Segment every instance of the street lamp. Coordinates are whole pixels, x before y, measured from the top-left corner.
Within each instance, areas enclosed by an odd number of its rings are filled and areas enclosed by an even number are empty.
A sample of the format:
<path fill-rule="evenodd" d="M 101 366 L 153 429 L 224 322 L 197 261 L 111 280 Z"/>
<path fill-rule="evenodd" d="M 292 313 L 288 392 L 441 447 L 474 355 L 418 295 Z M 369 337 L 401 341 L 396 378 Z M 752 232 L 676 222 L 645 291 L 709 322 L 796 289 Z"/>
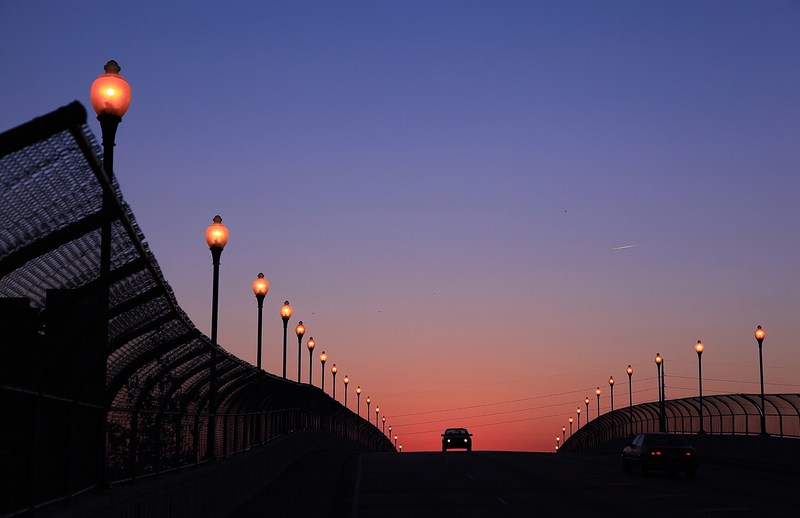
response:
<path fill-rule="evenodd" d="M 402 452 L 403 447 L 401 443 L 398 447 L 398 448 L 399 453 L 403 453 Z"/>
<path fill-rule="evenodd" d="M 369 419 L 370 408 L 371 400 L 371 399 L 368 395 L 366 399 L 367 409 L 367 415 L 366 417 L 368 421 Z"/>
<path fill-rule="evenodd" d="M 754 335 L 758 343 L 759 351 L 760 378 L 761 402 L 760 422 L 761 432 L 762 435 L 766 435 L 765 409 L 764 388 L 763 363 L 762 350 L 763 341 L 765 337 L 765 331 L 760 324 L 758 325 Z"/>
<path fill-rule="evenodd" d="M 283 368 L 282 370 L 283 378 L 286 379 L 286 367 L 287 345 L 287 330 L 288 322 L 292 314 L 292 308 L 289 304 L 288 299 L 280 309 L 280 313 L 283 323 Z"/>
<path fill-rule="evenodd" d="M 360 386 L 360 385 L 356 387 L 357 401 L 357 414 L 360 418 L 360 397 L 362 390 Z"/>
<path fill-rule="evenodd" d="M 561 438 L 557 436 L 556 437 L 556 450 L 558 450 L 560 445 L 560 442 Z"/>
<path fill-rule="evenodd" d="M 699 427 L 698 434 L 704 434 L 703 417 L 703 402 L 702 379 L 702 354 L 704 350 L 704 344 L 698 339 L 694 347 L 698 356 L 698 373 L 699 395 L 699 420 L 700 424 Z"/>
<path fill-rule="evenodd" d="M 565 442 L 566 440 L 566 427 L 564 426 L 562 426 L 562 437 Z"/>
<path fill-rule="evenodd" d="M 614 429 L 614 402 L 613 404 L 614 398 L 614 387 L 615 379 L 611 375 L 608 382 L 610 387 L 610 406 L 612 425 L 612 432 Z"/>
<path fill-rule="evenodd" d="M 386 418 L 384 415 L 381 419 L 382 423 L 382 433 L 386 434 L 385 433 L 385 428 Z"/>
<path fill-rule="evenodd" d="M 348 392 L 349 376 L 347 375 L 346 374 L 343 380 L 344 388 L 344 405 L 347 409 L 347 400 Z"/>
<path fill-rule="evenodd" d="M 259 273 L 256 280 L 253 283 L 252 288 L 257 301 L 258 308 L 257 351 L 257 366 L 258 370 L 261 370 L 262 364 L 262 323 L 263 303 L 269 289 L 269 282 L 265 278 L 263 273 Z"/>
<path fill-rule="evenodd" d="M 313 363 L 313 351 L 316 345 L 312 336 L 307 342 L 307 346 L 309 353 L 309 385 L 313 384 L 312 383 Z"/>
<path fill-rule="evenodd" d="M 659 398 L 659 431 L 664 432 L 666 427 L 665 425 L 664 406 L 662 374 L 662 369 L 663 359 L 659 353 L 656 354 L 655 361 L 657 368 L 658 396 Z"/>
<path fill-rule="evenodd" d="M 580 417 L 581 411 L 580 407 L 578 407 L 576 408 L 577 418 L 577 430 L 581 429 L 580 428 Z"/>
<path fill-rule="evenodd" d="M 332 378 L 333 378 L 332 385 L 332 396 L 335 401 L 336 399 L 335 390 L 336 384 L 335 380 L 336 378 L 336 374 L 338 371 L 338 369 L 335 363 L 334 363 L 331 368 Z"/>
<path fill-rule="evenodd" d="M 209 419 L 207 435 L 207 444 L 206 457 L 210 459 L 215 458 L 215 427 L 214 423 L 217 385 L 216 367 L 217 357 L 218 298 L 219 292 L 219 270 L 221 254 L 228 241 L 229 235 L 228 229 L 222 223 L 221 216 L 217 215 L 213 218 L 212 224 L 207 227 L 205 235 L 207 243 L 212 254 L 213 273 L 211 339 L 212 343 L 210 358 L 209 381 L 209 392 L 208 396 L 209 406 Z"/>
<path fill-rule="evenodd" d="M 379 406 L 376 406 L 375 414 L 376 414 L 375 423 L 376 429 L 378 426 L 378 418 L 380 410 Z"/>
<path fill-rule="evenodd" d="M 319 357 L 321 364 L 321 388 L 324 392 L 325 391 L 324 384 L 325 364 L 327 360 L 327 354 L 323 350 Z"/>
<path fill-rule="evenodd" d="M 302 338 L 305 332 L 305 327 L 301 319 L 297 325 L 295 329 L 296 334 L 298 339 L 298 373 L 297 380 L 299 384 L 301 381 L 301 358 Z M 309 365 L 309 369 L 311 369 L 311 362 Z"/>
<path fill-rule="evenodd" d="M 600 401 L 601 389 L 598 387 L 597 386 L 595 393 L 596 393 L 597 403 L 597 417 L 601 416 L 600 415 Z"/>
<path fill-rule="evenodd" d="M 633 369 L 631 365 L 629 364 L 626 370 L 629 380 L 629 428 L 630 428 L 629 432 L 633 434 L 633 428 L 632 405 L 632 379 Z"/>
<path fill-rule="evenodd" d="M 388 428 L 389 434 L 390 438 L 392 434 L 392 427 L 390 424 Z"/>
<path fill-rule="evenodd" d="M 393 438 L 394 438 L 394 445 L 397 450 L 397 445 L 398 435 L 395 434 Z M 401 447 L 402 449 L 402 446 Z"/>
<path fill-rule="evenodd" d="M 569 423 L 570 433 L 570 437 L 572 436 L 573 432 L 573 421 L 574 421 L 572 417 L 569 417 L 568 421 Z"/>
<path fill-rule="evenodd" d="M 588 425 L 589 417 L 589 400 L 588 396 L 586 396 L 584 401 L 586 408 L 586 422 Z"/>

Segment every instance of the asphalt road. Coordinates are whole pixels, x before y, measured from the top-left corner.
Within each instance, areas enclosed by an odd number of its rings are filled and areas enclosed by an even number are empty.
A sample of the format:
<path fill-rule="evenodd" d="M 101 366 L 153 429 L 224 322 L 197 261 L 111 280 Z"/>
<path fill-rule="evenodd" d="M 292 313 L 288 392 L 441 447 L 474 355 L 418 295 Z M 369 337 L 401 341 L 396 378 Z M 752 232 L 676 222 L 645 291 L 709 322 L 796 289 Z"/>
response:
<path fill-rule="evenodd" d="M 337 476 L 327 460 L 325 471 L 313 466 L 314 457 L 299 463 L 237 516 L 324 516 L 353 518 L 432 517 L 587 517 L 618 516 L 655 518 L 662 517 L 800 516 L 797 494 L 800 490 L 800 478 L 793 475 L 701 463 L 695 479 L 655 472 L 643 477 L 638 473 L 624 474 L 618 456 L 503 452 L 456 452 L 443 453 L 362 454 L 343 458 Z"/>

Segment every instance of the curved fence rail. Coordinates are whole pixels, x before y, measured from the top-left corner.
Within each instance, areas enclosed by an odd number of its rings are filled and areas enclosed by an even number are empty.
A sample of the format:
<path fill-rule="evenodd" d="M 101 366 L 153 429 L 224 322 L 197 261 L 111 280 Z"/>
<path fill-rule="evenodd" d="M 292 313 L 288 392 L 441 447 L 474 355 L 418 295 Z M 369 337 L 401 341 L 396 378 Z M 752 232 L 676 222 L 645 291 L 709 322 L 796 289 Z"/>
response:
<path fill-rule="evenodd" d="M 99 146 L 86 125 L 86 110 L 76 102 L 0 135 L 0 341 L 0 402 L 3 418 L 0 460 L 5 482 L 0 489 L 0 514 L 27 509 L 95 486 L 178 468 L 237 452 L 296 430 L 317 430 L 332 433 L 374 451 L 393 451 L 392 443 L 376 428 L 314 387 L 277 378 L 214 346 L 194 325 L 179 306 L 116 183 L 102 168 Z M 102 246 L 110 244 L 110 270 L 101 274 Z"/>
<path fill-rule="evenodd" d="M 638 433 L 660 431 L 658 402 L 649 402 L 609 412 L 600 416 L 578 430 L 560 447 L 559 452 L 587 451 L 612 440 Z M 707 434 L 724 435 L 760 435 L 761 406 L 759 394 L 729 394 L 725 395 L 704 396 L 703 401 L 702 431 Z M 774 437 L 787 438 L 800 438 L 800 394 L 766 394 L 764 408 L 766 433 Z M 695 397 L 664 401 L 665 431 L 683 434 L 696 434 L 701 430 L 700 415 L 700 399 Z"/>

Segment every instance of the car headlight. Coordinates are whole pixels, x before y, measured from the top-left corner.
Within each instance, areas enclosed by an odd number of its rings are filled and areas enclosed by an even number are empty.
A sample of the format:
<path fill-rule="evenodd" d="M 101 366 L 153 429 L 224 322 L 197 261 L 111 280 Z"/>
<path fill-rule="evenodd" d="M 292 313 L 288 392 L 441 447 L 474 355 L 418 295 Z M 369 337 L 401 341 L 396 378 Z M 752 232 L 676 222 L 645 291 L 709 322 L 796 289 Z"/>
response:
<path fill-rule="evenodd" d="M 447 439 L 447 442 L 450 443 L 451 442 L 450 439 Z"/>
<path fill-rule="evenodd" d="M 468 442 L 468 439 L 465 438 L 464 441 L 465 443 Z"/>

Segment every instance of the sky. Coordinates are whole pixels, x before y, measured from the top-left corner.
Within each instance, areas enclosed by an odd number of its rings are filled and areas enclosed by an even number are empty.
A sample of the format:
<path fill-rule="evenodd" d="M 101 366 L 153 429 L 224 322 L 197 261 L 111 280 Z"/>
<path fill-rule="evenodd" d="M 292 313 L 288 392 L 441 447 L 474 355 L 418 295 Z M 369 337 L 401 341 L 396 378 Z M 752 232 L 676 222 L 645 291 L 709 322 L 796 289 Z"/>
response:
<path fill-rule="evenodd" d="M 800 1 L 612 1 L 158 2 L 1 0 L 0 5 L 0 132 L 76 100 L 89 107 L 89 87 L 108 59 L 116 59 L 132 88 L 132 103 L 117 132 L 114 166 L 121 188 L 180 303 L 201 331 L 210 334 L 212 264 L 203 233 L 217 213 L 231 232 L 221 263 L 219 344 L 255 365 L 257 308 L 250 284 L 262 271 L 271 284 L 264 306 L 264 368 L 280 373 L 283 331 L 278 308 L 288 299 L 294 308 L 290 329 L 301 319 L 316 342 L 314 382 L 320 381 L 320 350 L 339 368 L 337 394 L 341 401 L 345 373 L 351 378 L 348 406 L 354 409 L 356 385 L 378 405 L 406 451 L 436 450 L 444 427 L 468 426 L 476 449 L 549 451 L 579 404 L 601 387 L 601 412 L 609 410 L 608 377 L 614 375 L 616 407 L 628 401 L 627 364 L 633 365 L 633 403 L 657 399 L 655 352 L 665 357 L 667 398 L 697 395 L 696 340 L 703 340 L 703 394 L 759 392 L 758 349 L 752 332 L 759 323 L 765 327 L 764 368 L 766 392 L 800 392 L 800 287 L 797 195 L 800 191 Z M 287 373 L 296 376 L 297 341 L 290 335 Z M 308 353 L 302 350 L 303 381 L 307 381 Z"/>

